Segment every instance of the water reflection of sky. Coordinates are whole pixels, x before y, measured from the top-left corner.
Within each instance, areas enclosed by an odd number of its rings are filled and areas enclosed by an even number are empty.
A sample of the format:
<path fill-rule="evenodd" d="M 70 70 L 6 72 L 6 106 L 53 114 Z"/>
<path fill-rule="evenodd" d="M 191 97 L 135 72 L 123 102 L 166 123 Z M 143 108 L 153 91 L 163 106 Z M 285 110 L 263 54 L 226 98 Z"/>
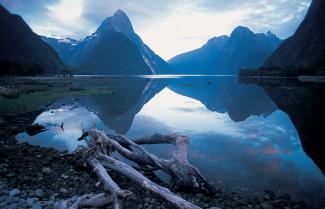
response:
<path fill-rule="evenodd" d="M 167 134 L 172 133 L 186 134 L 190 137 L 189 160 L 201 170 L 208 178 L 212 182 L 245 189 L 258 189 L 270 187 L 287 191 L 294 195 L 310 199 L 320 199 L 325 198 L 325 177 L 309 157 L 304 153 L 296 130 L 287 114 L 279 110 L 275 111 L 267 116 L 250 116 L 245 121 L 234 122 L 227 112 L 223 113 L 209 110 L 203 103 L 192 98 L 178 94 L 168 88 L 164 88 L 142 107 L 141 111 L 136 114 L 126 135 L 133 138 L 159 133 Z M 37 117 L 34 123 L 46 124 L 51 129 L 32 137 L 24 133 L 18 134 L 17 139 L 21 141 L 27 141 L 32 144 L 48 147 L 54 147 L 61 150 L 65 149 L 72 150 L 79 144 L 76 140 L 81 134 L 81 123 L 84 128 L 90 128 L 94 122 L 99 129 L 104 129 L 108 132 L 113 132 L 109 128 L 111 124 L 102 124 L 104 119 L 90 110 L 91 108 L 80 105 L 66 105 L 50 108 Z M 163 157 L 167 158 L 171 156 L 171 146 L 152 145 L 154 146 L 146 146 L 149 150 Z M 64 132 L 57 126 L 64 122 Z"/>
<path fill-rule="evenodd" d="M 78 145 L 85 145 L 85 141 L 76 141 L 81 136 L 82 132 L 82 128 L 86 129 L 92 127 L 94 122 L 98 128 L 108 130 L 98 117 L 94 113 L 89 111 L 85 107 L 73 105 L 65 105 L 61 107 L 56 109 L 50 109 L 44 112 L 38 116 L 34 122 L 34 124 L 44 124 L 49 130 L 36 135 L 31 137 L 26 133 L 22 133 L 17 135 L 17 139 L 20 141 L 26 141 L 33 145 L 39 145 L 45 147 L 52 147 L 62 151 L 65 150 L 73 151 Z M 63 123 L 64 131 L 59 126 Z"/>
<path fill-rule="evenodd" d="M 237 123 L 232 121 L 227 113 L 211 112 L 200 102 L 184 96 L 180 96 L 166 88 L 147 103 L 135 118 L 132 126 L 127 135 L 138 137 L 142 135 L 149 135 L 157 132 L 161 133 L 177 133 L 190 135 L 190 147 L 189 160 L 204 172 L 211 181 L 217 182 L 221 180 L 226 185 L 241 187 L 254 187 L 259 188 L 272 187 L 291 191 L 295 191 L 296 195 L 305 196 L 307 192 L 310 198 L 324 194 L 325 181 L 321 172 L 303 151 L 296 131 L 288 116 L 283 112 L 278 110 L 267 117 L 261 116 L 251 116 L 247 120 Z M 163 155 L 165 151 L 156 146 L 150 150 Z"/>

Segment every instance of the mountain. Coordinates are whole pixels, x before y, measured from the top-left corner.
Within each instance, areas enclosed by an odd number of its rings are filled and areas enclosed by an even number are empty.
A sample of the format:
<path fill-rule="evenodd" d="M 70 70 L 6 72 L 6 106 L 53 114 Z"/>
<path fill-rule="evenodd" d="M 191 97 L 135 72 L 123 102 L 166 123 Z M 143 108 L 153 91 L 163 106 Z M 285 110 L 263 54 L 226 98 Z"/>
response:
<path fill-rule="evenodd" d="M 265 34 L 261 33 L 254 33 L 246 27 L 239 26 L 231 33 L 230 37 L 224 36 L 216 37 L 211 39 L 202 47 L 193 51 L 179 55 L 168 61 L 175 69 L 176 73 L 205 74 L 207 73 L 212 74 L 224 74 L 228 75 L 233 74 L 237 74 L 238 70 L 242 68 L 254 68 L 261 66 L 265 61 L 280 44 L 282 41 L 271 32 Z"/>
<path fill-rule="evenodd" d="M 65 63 L 84 72 L 92 74 L 161 74 L 172 73 L 173 71 L 172 67 L 149 48 L 134 31 L 133 27 L 126 13 L 121 10 L 117 10 L 114 15 L 105 19 L 100 25 L 94 33 L 87 37 L 82 41 L 78 41 L 71 39 L 56 39 L 44 37 L 42 38 L 58 52 Z"/>
<path fill-rule="evenodd" d="M 65 68 L 57 53 L 36 34 L 31 29 L 19 15 L 12 14 L 1 5 L 0 6 L 0 23 L 1 27 L 0 36 L 0 44 L 1 48 L 0 53 L 0 75 L 25 75 L 48 74 L 64 74 Z"/>
<path fill-rule="evenodd" d="M 75 48 L 79 43 L 79 42 L 80 41 L 69 38 L 63 38 L 59 39 L 43 36 L 40 37 L 48 44 L 57 52 L 61 59 L 64 63 L 69 63 L 70 58 Z"/>
<path fill-rule="evenodd" d="M 178 55 L 168 61 L 175 69 L 179 74 L 186 74 L 190 73 L 197 74 L 213 74 L 216 70 L 216 61 L 221 52 L 221 51 L 226 44 L 229 39 L 229 36 L 222 36 L 218 37 L 215 37 L 211 39 L 204 45 L 200 48 L 189 52 Z"/>
<path fill-rule="evenodd" d="M 288 68 L 291 66 L 298 68 L 316 68 L 316 70 L 320 70 L 324 71 L 325 63 L 325 0 L 313 0 L 307 14 L 305 18 L 296 31 L 293 36 L 284 41 L 278 49 L 271 55 L 269 59 L 265 62 L 264 67 L 270 68 L 271 67 Z"/>

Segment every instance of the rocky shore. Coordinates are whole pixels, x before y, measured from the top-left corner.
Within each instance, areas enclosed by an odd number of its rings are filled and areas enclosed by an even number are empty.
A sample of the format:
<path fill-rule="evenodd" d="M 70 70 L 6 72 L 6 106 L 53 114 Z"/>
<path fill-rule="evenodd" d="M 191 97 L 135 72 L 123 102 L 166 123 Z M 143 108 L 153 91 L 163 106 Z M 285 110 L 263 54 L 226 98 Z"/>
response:
<path fill-rule="evenodd" d="M 28 145 L 27 143 L 17 143 L 15 139 L 16 134 L 26 129 L 34 117 L 39 112 L 35 112 L 14 117 L 10 116 L 2 117 L 0 123 L 0 208 L 12 209 L 23 208 L 41 209 L 42 208 L 53 208 L 54 203 L 59 200 L 70 198 L 76 195 L 79 196 L 91 192 L 98 193 L 103 191 L 103 187 L 95 187 L 96 177 L 88 170 L 81 170 L 75 164 L 75 156 L 64 153 L 51 149 Z M 272 191 L 267 189 L 263 192 L 257 195 L 248 194 L 240 191 L 229 191 L 223 188 L 217 188 L 217 192 L 213 197 L 208 197 L 202 194 L 189 191 L 173 191 L 193 203 L 203 208 L 215 209 L 220 208 L 226 209 L 235 208 L 273 209 L 274 208 L 294 209 L 313 208 L 325 208 L 325 206 L 307 204 L 306 202 L 297 200 L 292 200 L 288 194 L 280 191 Z M 172 208 L 170 206 L 157 197 L 143 190 L 126 179 L 122 176 L 114 172 L 110 172 L 111 177 L 122 187 L 132 191 L 134 195 L 124 201 L 124 207 L 133 209 L 140 208 L 156 209 L 163 208 Z"/>

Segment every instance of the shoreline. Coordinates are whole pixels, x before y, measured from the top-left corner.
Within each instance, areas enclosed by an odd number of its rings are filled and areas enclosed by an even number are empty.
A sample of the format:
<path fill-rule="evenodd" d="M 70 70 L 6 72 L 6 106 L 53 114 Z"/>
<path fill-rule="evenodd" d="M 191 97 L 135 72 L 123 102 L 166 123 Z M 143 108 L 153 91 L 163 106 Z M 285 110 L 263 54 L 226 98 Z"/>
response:
<path fill-rule="evenodd" d="M 79 196 L 89 192 L 99 193 L 103 191 L 103 187 L 96 187 L 96 177 L 88 170 L 79 170 L 75 164 L 75 155 L 64 155 L 65 153 L 57 151 L 51 148 L 45 148 L 37 146 L 32 146 L 26 143 L 17 143 L 15 139 L 15 135 L 25 129 L 32 121 L 33 116 L 39 112 L 39 111 L 25 115 L 15 116 L 15 120 L 19 119 L 19 124 L 10 122 L 10 117 L 6 118 L 0 124 L 0 175 L 4 177 L 0 181 L 0 208 L 31 208 L 36 209 L 45 208 L 53 208 L 53 204 L 58 200 L 67 199 L 77 195 Z M 324 208 L 320 206 L 310 205 L 303 201 L 292 200 L 288 194 L 280 191 L 273 191 L 266 189 L 258 195 L 254 194 L 246 194 L 241 191 L 230 191 L 224 188 L 217 188 L 217 193 L 213 196 L 209 197 L 200 193 L 196 194 L 190 192 L 178 191 L 169 188 L 175 193 L 181 196 L 185 199 L 203 208 L 262 208 L 266 209 L 279 208 Z M 158 197 L 142 190 L 120 175 L 114 172 L 109 172 L 113 179 L 123 188 L 131 190 L 134 194 L 123 202 L 125 208 L 173 208 Z M 169 187 L 166 184 L 162 186 Z"/>

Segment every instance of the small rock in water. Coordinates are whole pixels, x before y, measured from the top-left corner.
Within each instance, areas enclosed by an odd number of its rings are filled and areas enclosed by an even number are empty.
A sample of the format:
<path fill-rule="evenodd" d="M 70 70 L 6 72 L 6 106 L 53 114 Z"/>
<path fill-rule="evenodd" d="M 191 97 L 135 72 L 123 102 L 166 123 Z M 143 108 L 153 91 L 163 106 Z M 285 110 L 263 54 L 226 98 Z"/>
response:
<path fill-rule="evenodd" d="M 211 208 L 207 208 L 210 209 L 222 209 L 218 207 L 209 207 Z"/>
<path fill-rule="evenodd" d="M 44 167 L 42 170 L 42 172 L 46 174 L 50 174 L 51 173 L 51 169 L 47 167 Z"/>
<path fill-rule="evenodd" d="M 12 189 L 9 193 L 10 198 L 11 197 L 14 197 L 20 194 L 20 191 L 17 189 Z"/>
<path fill-rule="evenodd" d="M 41 198 L 44 196 L 44 193 L 42 189 L 37 189 L 35 192 L 35 196 Z"/>

